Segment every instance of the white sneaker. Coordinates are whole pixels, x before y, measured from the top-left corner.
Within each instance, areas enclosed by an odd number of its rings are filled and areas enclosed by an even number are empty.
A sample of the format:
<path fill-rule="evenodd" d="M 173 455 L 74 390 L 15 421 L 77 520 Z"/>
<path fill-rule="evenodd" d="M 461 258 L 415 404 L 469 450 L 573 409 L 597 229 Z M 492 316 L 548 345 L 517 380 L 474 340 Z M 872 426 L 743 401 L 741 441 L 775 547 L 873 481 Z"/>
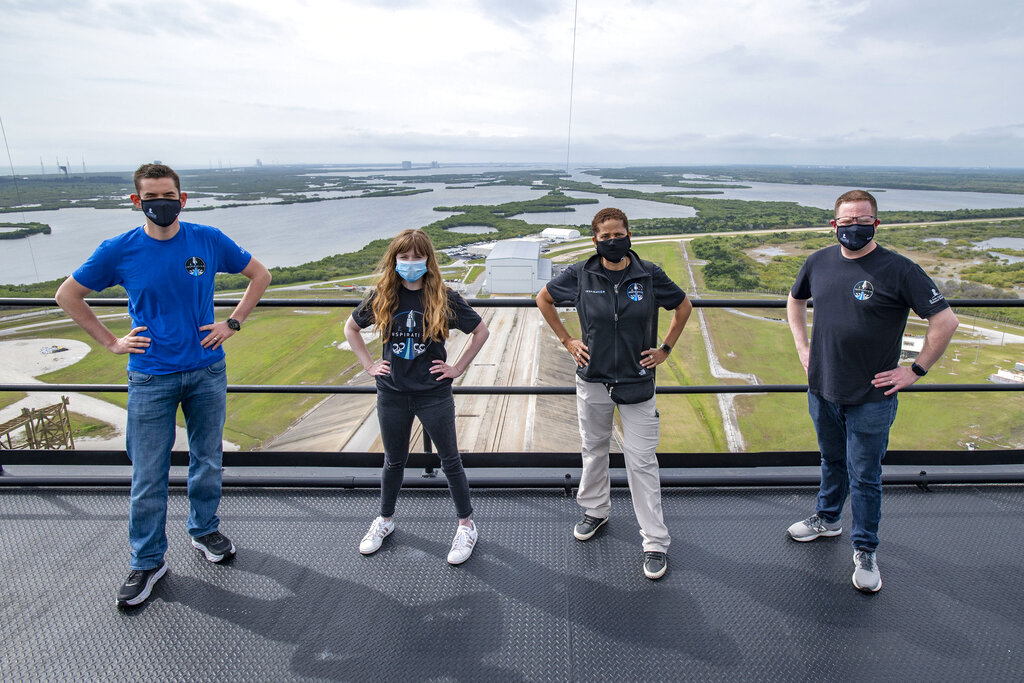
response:
<path fill-rule="evenodd" d="M 857 589 L 863 592 L 873 593 L 879 591 L 882 586 L 882 582 L 874 551 L 859 550 L 855 550 L 853 559 L 855 566 L 855 570 L 852 576 L 852 582 Z"/>
<path fill-rule="evenodd" d="M 842 527 L 840 522 L 830 523 L 825 522 L 816 512 L 813 516 L 792 525 L 786 531 L 792 539 L 801 542 L 806 542 L 814 540 L 820 537 L 833 537 L 842 534 Z"/>
<path fill-rule="evenodd" d="M 385 520 L 379 516 L 372 522 L 368 531 L 359 544 L 359 552 L 365 555 L 373 554 L 380 548 L 384 538 L 393 532 L 395 525 L 393 519 Z"/>
<path fill-rule="evenodd" d="M 468 560 L 471 555 L 478 538 L 478 531 L 475 523 L 473 527 L 460 525 L 453 540 L 451 549 L 447 557 L 448 563 L 454 565 L 460 564 Z"/>

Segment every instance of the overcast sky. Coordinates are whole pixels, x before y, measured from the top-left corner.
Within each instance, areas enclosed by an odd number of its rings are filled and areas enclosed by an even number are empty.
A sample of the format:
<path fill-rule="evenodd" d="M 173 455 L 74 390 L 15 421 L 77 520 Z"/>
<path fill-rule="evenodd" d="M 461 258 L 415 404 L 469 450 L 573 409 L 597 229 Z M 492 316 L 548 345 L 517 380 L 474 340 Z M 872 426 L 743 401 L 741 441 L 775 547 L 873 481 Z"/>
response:
<path fill-rule="evenodd" d="M 0 112 L 14 164 L 19 170 L 70 158 L 73 167 L 135 164 L 157 158 L 180 167 L 263 163 L 542 162 L 563 167 L 567 159 L 575 0 L 170 0 L 162 2 L 78 0 L 0 0 Z M 1009 0 L 578 0 L 569 163 L 794 163 L 1024 167 L 1024 2 Z"/>

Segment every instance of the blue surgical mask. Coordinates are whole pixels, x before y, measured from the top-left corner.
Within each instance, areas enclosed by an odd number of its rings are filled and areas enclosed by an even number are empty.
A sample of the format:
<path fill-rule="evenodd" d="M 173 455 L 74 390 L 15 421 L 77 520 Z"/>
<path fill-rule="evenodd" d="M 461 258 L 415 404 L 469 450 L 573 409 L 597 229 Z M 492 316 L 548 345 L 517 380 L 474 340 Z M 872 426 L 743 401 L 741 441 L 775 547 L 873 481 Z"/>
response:
<path fill-rule="evenodd" d="M 160 199 L 142 200 L 141 203 L 143 213 L 155 224 L 162 227 L 168 227 L 176 220 L 181 210 L 181 203 L 179 199 L 158 198 Z"/>
<path fill-rule="evenodd" d="M 418 280 L 427 272 L 426 259 L 414 261 L 396 261 L 395 269 L 402 278 L 409 282 L 414 282 Z"/>
<path fill-rule="evenodd" d="M 868 225 L 855 224 L 848 226 L 837 226 L 837 238 L 840 243 L 848 249 L 852 251 L 858 251 L 864 248 L 873 239 L 875 232 L 875 225 Z"/>

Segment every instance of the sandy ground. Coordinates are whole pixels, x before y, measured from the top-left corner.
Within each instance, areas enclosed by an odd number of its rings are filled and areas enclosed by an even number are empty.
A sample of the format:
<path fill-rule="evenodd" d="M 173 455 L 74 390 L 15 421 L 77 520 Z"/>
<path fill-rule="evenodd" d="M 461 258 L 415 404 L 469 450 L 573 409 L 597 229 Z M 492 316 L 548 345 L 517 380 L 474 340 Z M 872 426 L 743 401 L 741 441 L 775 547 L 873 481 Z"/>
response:
<path fill-rule="evenodd" d="M 40 383 L 35 377 L 72 365 L 82 359 L 91 349 L 86 343 L 75 340 L 56 338 L 10 341 L 0 341 L 0 382 L 12 384 Z M 118 436 L 107 439 L 75 438 L 76 449 L 110 450 L 124 450 L 127 411 L 116 405 L 83 394 L 69 393 L 69 410 L 113 425 L 118 431 Z M 62 394 L 51 392 L 30 393 L 26 398 L 0 410 L 0 423 L 20 416 L 22 408 L 37 409 L 58 403 Z M 183 428 L 177 426 L 174 450 L 187 450 L 187 435 Z M 68 351 L 45 354 L 40 351 L 50 346 L 63 347 Z M 225 441 L 224 450 L 237 450 L 237 446 Z"/>

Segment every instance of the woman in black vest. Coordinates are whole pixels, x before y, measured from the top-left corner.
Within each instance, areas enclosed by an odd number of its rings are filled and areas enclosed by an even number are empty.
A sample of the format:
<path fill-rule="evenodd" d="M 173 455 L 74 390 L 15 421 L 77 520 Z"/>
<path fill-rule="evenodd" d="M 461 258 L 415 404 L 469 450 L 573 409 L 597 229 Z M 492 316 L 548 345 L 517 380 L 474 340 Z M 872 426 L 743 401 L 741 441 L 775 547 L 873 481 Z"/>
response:
<path fill-rule="evenodd" d="M 599 210 L 592 222 L 593 240 L 597 253 L 584 262 L 573 264 L 539 291 L 536 302 L 543 316 L 576 363 L 577 410 L 582 440 L 583 472 L 576 502 L 584 509 L 584 518 L 574 526 L 574 536 L 581 541 L 589 540 L 607 521 L 610 509 L 609 446 L 615 409 L 618 405 L 624 433 L 623 451 L 633 505 L 643 538 L 644 572 L 649 579 L 659 579 L 666 571 L 670 537 L 663 518 L 658 463 L 655 455 L 660 435 L 655 400 L 654 368 L 666 360 L 693 309 L 684 292 L 655 264 L 641 260 L 631 249 L 627 216 L 617 208 Z M 558 317 L 556 306 L 575 306 L 579 316 L 583 339 L 572 338 Z M 673 311 L 673 320 L 662 344 L 656 347 L 657 306 Z"/>

